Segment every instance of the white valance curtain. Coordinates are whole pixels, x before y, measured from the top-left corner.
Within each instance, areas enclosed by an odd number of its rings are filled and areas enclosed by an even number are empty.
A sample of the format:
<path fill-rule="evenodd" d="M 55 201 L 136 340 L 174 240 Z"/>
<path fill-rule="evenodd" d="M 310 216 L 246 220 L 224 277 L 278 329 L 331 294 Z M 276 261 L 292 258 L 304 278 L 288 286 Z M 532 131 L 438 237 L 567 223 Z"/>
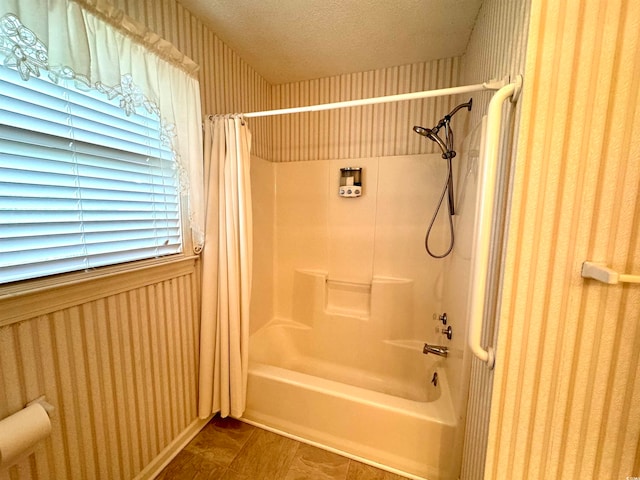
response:
<path fill-rule="evenodd" d="M 248 366 L 248 348 L 252 261 L 252 221 L 250 171 L 250 157 L 251 133 L 240 116 L 217 116 L 206 118 L 204 128 L 205 188 L 206 210 L 206 243 L 202 255 L 202 306 L 201 311 L 199 416 L 204 419 L 217 412 L 223 416 L 240 417 L 245 409 Z"/>
<path fill-rule="evenodd" d="M 73 80 L 78 87 L 94 89 L 120 101 L 121 108 L 134 111 L 139 108 L 157 110 L 162 121 L 164 134 L 174 153 L 182 192 L 188 199 L 190 221 L 194 248 L 200 250 L 204 241 L 204 228 L 202 178 L 202 141 L 200 97 L 198 80 L 193 76 L 197 70 L 197 65 L 180 53 L 170 44 L 129 18 L 103 0 L 1 0 L 0 5 L 0 49 L 6 65 L 17 69 L 25 80 L 32 76 L 48 76 L 55 81 L 59 79 Z"/>

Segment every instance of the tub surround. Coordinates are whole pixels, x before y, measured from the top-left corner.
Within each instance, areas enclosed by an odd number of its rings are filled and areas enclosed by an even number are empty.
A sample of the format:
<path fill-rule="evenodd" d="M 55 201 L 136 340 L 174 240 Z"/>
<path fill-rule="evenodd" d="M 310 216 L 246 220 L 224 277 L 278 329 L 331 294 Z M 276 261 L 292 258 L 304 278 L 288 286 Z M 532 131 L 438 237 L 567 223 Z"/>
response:
<path fill-rule="evenodd" d="M 256 424 L 365 462 L 415 479 L 452 480 L 458 477 L 453 448 L 455 440 L 456 419 L 452 407 L 446 379 L 442 378 L 440 398 L 432 402 L 416 402 L 269 365 L 253 363 L 250 367 L 247 406 L 243 419 Z"/>
<path fill-rule="evenodd" d="M 274 213 L 273 224 L 261 219 L 255 235 L 273 237 L 273 263 L 265 262 L 255 273 L 267 282 L 274 278 L 272 319 L 255 302 L 256 326 L 252 326 L 247 407 L 244 417 L 248 421 L 400 471 L 415 478 L 450 480 L 458 477 L 462 443 L 466 387 L 460 384 L 469 376 L 460 370 L 464 363 L 466 302 L 465 281 L 452 276 L 463 274 L 469 258 L 475 206 L 475 189 L 480 135 L 478 130 L 459 143 L 454 174 L 459 212 L 454 221 L 460 237 L 454 260 L 434 260 L 424 252 L 424 234 L 446 179 L 446 163 L 436 154 L 282 163 L 256 169 L 255 184 L 273 180 L 273 190 L 260 187 L 254 199 L 256 207 L 263 203 Z M 338 197 L 339 174 L 342 167 L 362 167 L 363 196 L 355 199 Z M 432 237 L 434 249 L 446 248 L 449 233 L 444 216 L 438 217 Z M 451 307 L 448 318 L 454 332 L 451 341 L 441 334 L 437 316 L 443 312 L 444 298 Z M 449 347 L 447 359 L 421 353 L 424 342 Z"/>
<path fill-rule="evenodd" d="M 424 254 L 423 239 L 424 231 L 446 174 L 446 166 L 439 155 L 421 155 L 345 160 L 312 161 L 275 164 L 274 219 L 274 248 L 273 255 L 275 294 L 273 317 L 292 319 L 295 307 L 296 270 L 326 272 L 328 280 L 336 285 L 350 283 L 371 286 L 373 278 L 388 278 L 411 279 L 414 284 L 413 293 L 408 303 L 412 312 L 410 337 L 432 342 L 438 339 L 433 333 L 432 317 L 441 298 L 442 264 Z M 340 167 L 358 166 L 363 168 L 363 196 L 356 198 L 340 198 L 338 194 Z M 435 237 L 439 245 L 445 242 L 443 226 L 438 225 Z M 335 296 L 337 307 L 340 296 Z M 337 288 L 330 293 L 339 293 Z"/>
<path fill-rule="evenodd" d="M 275 319 L 254 333 L 250 339 L 250 363 L 245 420 L 385 468 L 395 469 L 416 478 L 449 480 L 456 478 L 455 443 L 458 423 L 441 357 L 423 355 L 421 341 L 391 337 L 387 328 L 389 308 L 379 308 L 381 298 L 389 299 L 394 294 L 398 304 L 407 305 L 412 291 L 412 281 L 397 279 L 373 279 L 368 309 L 364 316 L 360 300 L 356 298 L 356 310 L 346 309 L 343 301 L 340 314 L 331 310 L 325 273 L 297 271 L 296 320 Z"/>

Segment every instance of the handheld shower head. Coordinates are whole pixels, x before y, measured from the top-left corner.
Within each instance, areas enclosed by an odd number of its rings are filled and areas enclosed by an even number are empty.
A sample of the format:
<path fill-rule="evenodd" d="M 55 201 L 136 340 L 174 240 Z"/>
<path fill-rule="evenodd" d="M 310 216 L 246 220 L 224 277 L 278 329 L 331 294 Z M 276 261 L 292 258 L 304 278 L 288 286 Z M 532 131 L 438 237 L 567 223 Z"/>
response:
<path fill-rule="evenodd" d="M 420 135 L 427 137 L 432 133 L 431 129 L 425 127 L 419 126 L 414 126 L 413 128 L 414 132 L 418 133 Z"/>
<path fill-rule="evenodd" d="M 453 133 L 450 127 L 451 117 L 461 109 L 466 108 L 470 111 L 472 107 L 472 98 L 466 103 L 460 104 L 445 116 L 431 129 L 420 126 L 414 126 L 413 130 L 420 135 L 428 138 L 438 144 L 442 151 L 442 158 L 447 160 L 448 168 L 447 180 L 441 194 L 437 207 L 427 231 L 425 239 L 425 247 L 430 256 L 437 258 L 442 258 L 448 255 L 453 248 L 454 242 L 454 230 L 452 218 L 455 213 L 454 202 L 452 159 L 455 157 Z M 448 195 L 450 238 L 450 244 L 448 249 L 443 255 L 437 255 L 432 252 L 429 247 L 429 240 L 434 223 L 442 205 L 446 193 Z M 444 127 L 444 135 L 446 143 L 438 136 L 438 131 Z"/>
<path fill-rule="evenodd" d="M 471 111 L 473 99 L 471 98 L 468 102 L 460 104 L 457 106 L 440 120 L 437 125 L 431 129 L 420 126 L 414 126 L 413 130 L 420 135 L 428 138 L 438 144 L 442 151 L 442 158 L 446 159 L 450 159 L 457 155 L 453 148 L 453 134 L 450 129 L 450 125 L 451 117 L 461 109 L 466 108 Z M 438 131 L 444 127 L 446 131 L 445 137 L 449 146 L 438 136 Z"/>
<path fill-rule="evenodd" d="M 438 144 L 442 151 L 442 155 L 444 159 L 448 158 L 448 150 L 446 146 L 442 140 L 437 134 L 437 129 L 431 129 L 420 126 L 414 126 L 413 130 L 420 135 L 430 139 Z"/>

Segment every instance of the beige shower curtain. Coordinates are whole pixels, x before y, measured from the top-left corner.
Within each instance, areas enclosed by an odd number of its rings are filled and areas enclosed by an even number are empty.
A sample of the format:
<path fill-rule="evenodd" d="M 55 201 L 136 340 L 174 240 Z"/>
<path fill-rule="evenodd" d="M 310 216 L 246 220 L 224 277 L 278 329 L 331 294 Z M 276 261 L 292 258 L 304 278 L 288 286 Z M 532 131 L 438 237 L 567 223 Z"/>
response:
<path fill-rule="evenodd" d="M 250 157 L 251 133 L 240 116 L 214 116 L 205 119 L 204 126 L 205 244 L 202 254 L 202 290 L 199 391 L 199 418 L 206 418 L 219 411 L 222 416 L 240 417 L 245 409 L 247 376 L 249 316 L 252 264 L 252 222 L 250 176 Z"/>

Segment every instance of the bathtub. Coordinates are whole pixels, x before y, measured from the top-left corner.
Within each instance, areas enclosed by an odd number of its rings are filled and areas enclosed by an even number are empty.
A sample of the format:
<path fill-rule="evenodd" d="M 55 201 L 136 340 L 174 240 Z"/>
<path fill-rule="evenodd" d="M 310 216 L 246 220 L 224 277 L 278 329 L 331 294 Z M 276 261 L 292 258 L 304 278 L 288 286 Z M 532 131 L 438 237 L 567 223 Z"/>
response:
<path fill-rule="evenodd" d="M 422 343 L 414 340 L 383 340 L 379 332 L 369 320 L 325 313 L 323 321 L 312 325 L 289 320 L 274 320 L 251 335 L 246 410 L 243 418 L 248 422 L 410 478 L 436 480 L 454 480 L 458 475 L 455 447 L 456 431 L 458 424 L 442 362 L 447 360 L 422 353 Z"/>

